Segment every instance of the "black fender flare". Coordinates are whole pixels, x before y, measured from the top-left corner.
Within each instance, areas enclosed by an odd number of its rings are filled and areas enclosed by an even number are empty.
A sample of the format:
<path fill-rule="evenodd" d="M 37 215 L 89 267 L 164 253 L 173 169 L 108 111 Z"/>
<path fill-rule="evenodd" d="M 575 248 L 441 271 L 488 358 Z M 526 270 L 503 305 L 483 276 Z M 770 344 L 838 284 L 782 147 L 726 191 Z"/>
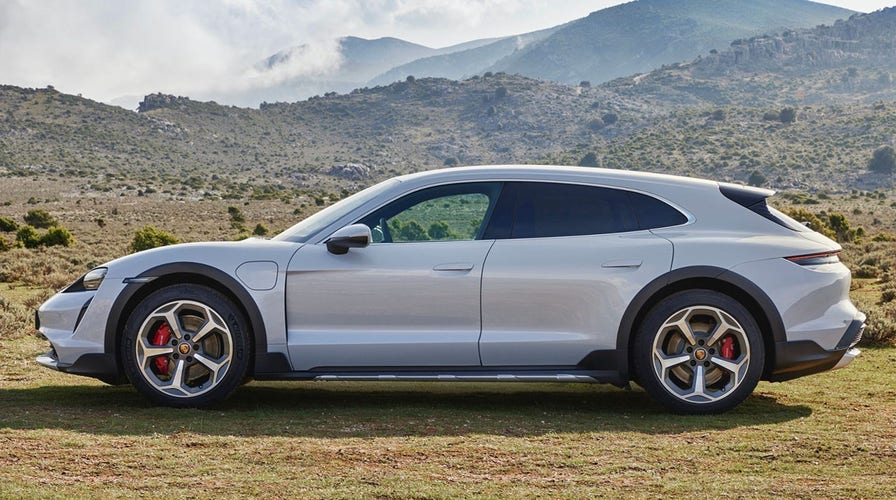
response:
<path fill-rule="evenodd" d="M 687 288 L 690 282 L 700 287 L 699 282 L 713 283 L 723 288 L 718 290 L 741 300 L 748 298 L 752 303 L 744 304 L 755 313 L 760 312 L 763 317 L 756 318 L 764 335 L 769 334 L 773 345 L 766 345 L 767 354 L 773 355 L 766 362 L 766 370 L 775 365 L 773 344 L 786 341 L 786 333 L 782 319 L 776 306 L 766 293 L 757 285 L 745 277 L 726 269 L 713 266 L 692 266 L 673 270 L 651 281 L 630 302 L 621 319 L 617 335 L 617 359 L 619 374 L 624 380 L 632 378 L 629 371 L 629 348 L 634 330 L 641 315 L 645 314 L 656 302 L 670 293 Z"/>
<path fill-rule="evenodd" d="M 191 262 L 174 262 L 160 265 L 146 270 L 134 278 L 155 278 L 150 281 L 135 281 L 127 284 L 112 304 L 106 326 L 104 342 L 104 349 L 107 355 L 112 355 L 117 359 L 118 342 L 120 337 L 120 328 L 124 323 L 131 308 L 150 293 L 164 286 L 179 283 L 166 278 L 181 275 L 189 275 L 203 277 L 199 283 L 218 288 L 223 287 L 225 292 L 233 297 L 243 309 L 250 324 L 254 340 L 254 371 L 287 371 L 291 369 L 288 361 L 282 353 L 269 353 L 267 347 L 267 338 L 264 320 L 255 301 L 243 285 L 238 282 L 236 278 L 221 270 L 203 263 Z"/>

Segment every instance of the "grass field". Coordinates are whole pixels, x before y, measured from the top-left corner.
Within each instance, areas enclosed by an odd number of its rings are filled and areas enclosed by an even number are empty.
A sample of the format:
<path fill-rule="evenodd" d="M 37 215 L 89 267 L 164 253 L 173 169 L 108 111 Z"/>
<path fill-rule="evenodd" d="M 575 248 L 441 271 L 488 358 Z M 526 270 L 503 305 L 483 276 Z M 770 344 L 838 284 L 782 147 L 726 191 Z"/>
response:
<path fill-rule="evenodd" d="M 892 496 L 896 449 L 896 347 L 870 347 L 850 368 L 780 384 L 761 383 L 753 396 L 735 410 L 722 416 L 682 417 L 665 413 L 640 390 L 624 391 L 608 386 L 562 384 L 250 383 L 224 405 L 210 410 L 154 409 L 129 386 L 117 387 L 40 368 L 33 360 L 47 345 L 30 334 L 33 309 L 54 291 L 95 265 L 126 252 L 134 230 L 148 223 L 173 232 L 183 240 L 231 239 L 238 235 L 228 218 L 228 205 L 238 205 L 250 227 L 259 221 L 279 231 L 312 209 L 280 201 L 180 200 L 155 197 L 99 196 L 81 199 L 52 181 L 29 181 L 26 190 L 11 182 L 0 182 L 1 214 L 19 221 L 34 206 L 48 210 L 70 229 L 78 242 L 71 248 L 13 249 L 0 253 L 0 498 L 37 497 L 213 497 L 384 498 L 629 496 L 645 498 L 695 496 L 835 498 Z M 896 241 L 871 241 L 871 235 L 895 232 L 896 204 L 889 198 L 843 196 L 825 200 L 811 208 L 848 213 L 853 224 L 869 231 L 863 242 L 845 245 L 844 259 L 857 275 L 851 297 L 869 315 L 870 333 L 892 346 L 896 329 L 896 303 L 891 292 L 896 274 Z M 35 206 L 26 200 L 36 192 L 44 201 Z"/>
<path fill-rule="evenodd" d="M 870 348 L 849 368 L 781 384 L 762 383 L 753 396 L 735 410 L 721 416 L 685 417 L 666 414 L 639 389 L 625 391 L 607 386 L 560 384 L 375 383 L 304 382 L 300 383 L 249 383 L 224 405 L 210 410 L 175 410 L 150 407 L 130 386 L 116 387 L 39 368 L 31 361 L 44 345 L 30 336 L 0 343 L 0 497 L 235 497 L 253 495 L 268 497 L 337 498 L 541 497 L 629 496 L 649 498 L 686 495 L 744 497 L 885 497 L 893 494 L 893 467 L 896 463 L 896 348 Z"/>

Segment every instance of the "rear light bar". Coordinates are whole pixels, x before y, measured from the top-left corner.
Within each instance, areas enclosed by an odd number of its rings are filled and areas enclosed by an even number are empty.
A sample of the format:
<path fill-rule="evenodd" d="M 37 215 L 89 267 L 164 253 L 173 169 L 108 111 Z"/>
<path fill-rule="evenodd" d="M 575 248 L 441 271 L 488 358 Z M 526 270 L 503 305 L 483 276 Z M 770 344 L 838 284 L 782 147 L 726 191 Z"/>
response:
<path fill-rule="evenodd" d="M 840 262 L 839 258 L 840 250 L 835 251 L 810 254 L 788 257 L 786 259 L 796 264 L 806 266 L 818 265 L 836 263 Z"/>

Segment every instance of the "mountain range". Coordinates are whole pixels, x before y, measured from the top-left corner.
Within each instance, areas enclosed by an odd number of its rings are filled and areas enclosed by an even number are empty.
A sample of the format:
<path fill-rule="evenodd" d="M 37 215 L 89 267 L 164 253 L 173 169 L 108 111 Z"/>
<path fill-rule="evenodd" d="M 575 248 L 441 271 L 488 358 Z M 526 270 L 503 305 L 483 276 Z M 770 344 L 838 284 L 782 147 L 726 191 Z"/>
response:
<path fill-rule="evenodd" d="M 289 77 L 270 87 L 253 89 L 238 96 L 225 96 L 220 102 L 245 105 L 263 102 L 292 101 L 332 91 L 344 93 L 356 88 L 389 84 L 409 76 L 460 79 L 488 72 L 505 72 L 570 84 L 586 81 L 594 85 L 619 77 L 652 70 L 664 64 L 690 60 L 712 49 L 722 49 L 732 40 L 771 32 L 833 23 L 854 13 L 846 9 L 802 0 L 638 0 L 594 12 L 587 17 L 550 28 L 509 37 L 473 41 L 441 49 L 434 49 L 392 38 L 369 40 L 352 37 L 342 38 L 338 45 L 341 63 L 322 75 Z M 255 68 L 262 73 L 280 71 L 310 55 L 309 46 L 304 45 L 284 50 L 267 58 Z"/>
<path fill-rule="evenodd" d="M 160 94 L 145 96 L 137 113 L 52 90 L 0 86 L 0 176 L 58 179 L 78 193 L 108 192 L 125 196 L 140 191 L 187 197 L 280 197 L 297 190 L 352 190 L 392 175 L 455 164 L 494 163 L 547 163 L 592 165 L 694 175 L 745 182 L 760 177 L 772 188 L 813 190 L 892 189 L 893 177 L 869 172 L 867 162 L 876 148 L 896 142 L 896 85 L 890 68 L 896 68 L 896 7 L 869 14 L 856 14 L 832 24 L 735 40 L 692 59 L 597 85 L 571 85 L 498 72 L 461 79 L 418 78 L 295 102 L 267 103 L 254 110 Z"/>

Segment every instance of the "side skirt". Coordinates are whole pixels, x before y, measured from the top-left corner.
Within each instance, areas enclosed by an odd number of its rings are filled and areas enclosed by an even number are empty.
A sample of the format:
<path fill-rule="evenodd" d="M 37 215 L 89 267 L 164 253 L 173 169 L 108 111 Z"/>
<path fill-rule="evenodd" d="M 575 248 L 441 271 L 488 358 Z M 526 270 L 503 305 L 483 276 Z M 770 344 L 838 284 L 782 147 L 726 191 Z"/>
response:
<path fill-rule="evenodd" d="M 469 382 L 567 382 L 608 383 L 621 387 L 625 386 L 626 382 L 622 380 L 619 373 L 615 371 L 583 370 L 575 368 L 563 369 L 522 369 L 518 367 L 503 367 L 487 368 L 477 367 L 473 369 L 454 368 L 436 369 L 431 367 L 419 368 L 372 368 L 361 371 L 334 367 L 300 372 L 256 373 L 255 380 L 321 380 L 344 381 L 446 381 Z"/>

